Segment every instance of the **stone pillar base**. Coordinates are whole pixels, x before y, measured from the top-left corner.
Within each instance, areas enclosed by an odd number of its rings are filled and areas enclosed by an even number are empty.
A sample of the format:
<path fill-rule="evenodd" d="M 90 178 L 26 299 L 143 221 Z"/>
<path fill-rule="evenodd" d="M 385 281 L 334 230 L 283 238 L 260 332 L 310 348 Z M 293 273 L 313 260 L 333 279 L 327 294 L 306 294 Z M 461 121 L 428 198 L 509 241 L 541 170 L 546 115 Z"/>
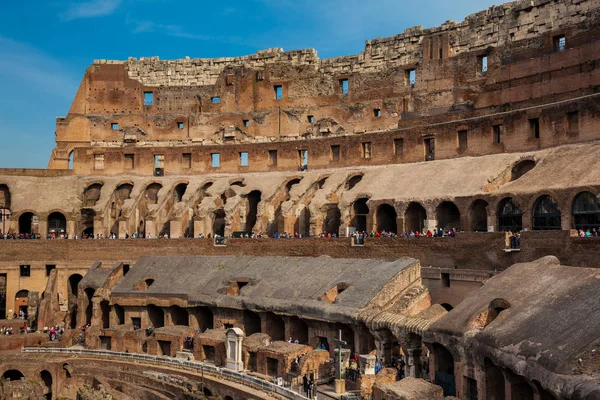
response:
<path fill-rule="evenodd" d="M 341 394 L 346 392 L 345 387 L 345 380 L 343 379 L 336 379 L 335 382 L 335 393 L 337 394 Z"/>

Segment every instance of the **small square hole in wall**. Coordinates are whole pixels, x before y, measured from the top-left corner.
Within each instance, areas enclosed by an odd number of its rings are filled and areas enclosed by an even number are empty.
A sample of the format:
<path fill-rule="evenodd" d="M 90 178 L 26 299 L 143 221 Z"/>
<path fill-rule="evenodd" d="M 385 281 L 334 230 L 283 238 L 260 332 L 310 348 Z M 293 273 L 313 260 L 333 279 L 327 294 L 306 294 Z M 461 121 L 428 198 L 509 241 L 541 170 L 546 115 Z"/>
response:
<path fill-rule="evenodd" d="M 410 69 L 405 71 L 406 75 L 406 82 L 412 86 L 416 84 L 416 70 L 414 69 Z"/>
<path fill-rule="evenodd" d="M 249 127 L 250 125 L 250 121 L 246 119 L 244 121 L 243 119 L 243 124 L 245 127 Z"/>
<path fill-rule="evenodd" d="M 488 69 L 488 55 L 478 56 L 478 72 L 482 73 L 486 73 Z"/>
<path fill-rule="evenodd" d="M 119 124 L 117 123 L 111 123 L 111 129 L 114 130 L 118 130 L 119 128 Z"/>
<path fill-rule="evenodd" d="M 153 105 L 154 101 L 153 102 L 154 96 L 153 92 L 144 92 L 144 104 L 145 106 L 149 106 Z"/>
<path fill-rule="evenodd" d="M 283 96 L 283 89 L 281 85 L 275 85 L 274 87 L 275 99 L 277 100 L 281 100 Z"/>
<path fill-rule="evenodd" d="M 373 109 L 374 118 L 375 117 L 381 117 L 381 110 L 378 108 L 377 108 Z"/>
<path fill-rule="evenodd" d="M 220 167 L 220 154 L 218 153 L 212 153 L 211 156 L 211 160 L 212 166 L 213 168 L 217 168 Z"/>
<path fill-rule="evenodd" d="M 239 153 L 240 157 L 240 166 L 245 167 L 249 166 L 248 165 L 248 152 L 241 152 Z"/>
<path fill-rule="evenodd" d="M 553 44 L 555 51 L 564 51 L 566 48 L 566 39 L 565 35 L 558 35 L 553 38 Z"/>
<path fill-rule="evenodd" d="M 178 122 L 177 124 L 177 128 L 180 130 L 184 129 L 184 123 L 182 122 Z"/>
<path fill-rule="evenodd" d="M 312 115 L 308 115 L 307 120 L 308 118 L 308 122 L 312 124 L 313 123 L 315 122 L 315 117 Z"/>
<path fill-rule="evenodd" d="M 349 90 L 349 84 L 348 79 L 340 79 L 340 90 L 343 95 L 344 95 L 348 94 Z"/>
<path fill-rule="evenodd" d="M 219 104 L 221 100 L 220 97 L 216 96 L 214 97 L 212 97 L 211 100 L 213 104 Z"/>

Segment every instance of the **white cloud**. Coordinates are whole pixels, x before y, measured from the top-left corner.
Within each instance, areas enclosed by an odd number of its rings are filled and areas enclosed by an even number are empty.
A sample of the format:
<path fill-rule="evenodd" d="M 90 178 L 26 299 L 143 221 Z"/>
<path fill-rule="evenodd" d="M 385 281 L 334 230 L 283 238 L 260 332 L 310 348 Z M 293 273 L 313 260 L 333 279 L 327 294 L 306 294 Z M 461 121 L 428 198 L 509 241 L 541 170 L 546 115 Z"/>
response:
<path fill-rule="evenodd" d="M 177 25 L 155 23 L 151 21 L 146 20 L 144 21 L 128 21 L 135 25 L 132 33 L 158 33 L 173 37 L 195 40 L 206 41 L 214 41 L 232 43 L 244 43 L 241 38 L 233 36 L 220 36 L 197 34 L 186 31 L 183 26 Z"/>
<path fill-rule="evenodd" d="M 63 64 L 33 47 L 2 36 L 0 36 L 0 75 L 7 77 L 14 77 L 15 80 L 22 81 L 24 86 L 34 86 L 46 92 L 55 94 L 64 99 L 72 99 L 77 91 L 78 83 L 74 77 L 68 74 L 67 69 Z"/>
<path fill-rule="evenodd" d="M 106 16 L 111 15 L 117 10 L 121 3 L 121 0 L 92 0 L 82 3 L 71 3 L 67 9 L 62 13 L 60 15 L 61 20 L 66 21 Z"/>

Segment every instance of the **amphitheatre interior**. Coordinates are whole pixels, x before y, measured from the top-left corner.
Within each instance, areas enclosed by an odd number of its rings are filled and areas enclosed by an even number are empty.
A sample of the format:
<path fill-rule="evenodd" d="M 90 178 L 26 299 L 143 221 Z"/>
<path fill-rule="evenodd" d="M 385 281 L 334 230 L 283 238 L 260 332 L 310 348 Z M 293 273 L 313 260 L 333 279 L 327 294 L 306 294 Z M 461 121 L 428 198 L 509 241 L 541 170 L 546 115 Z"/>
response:
<path fill-rule="evenodd" d="M 275 48 L 236 58 L 161 60 L 157 57 L 94 61 L 86 70 L 66 116 L 56 118 L 56 143 L 46 169 L 0 169 L 0 399 L 306 399 L 387 399 L 600 400 L 600 274 L 597 270 L 600 248 L 600 0 L 521 0 L 497 6 L 433 28 L 414 27 L 392 37 L 367 40 L 361 53 L 322 60 L 313 49 L 287 51 Z"/>

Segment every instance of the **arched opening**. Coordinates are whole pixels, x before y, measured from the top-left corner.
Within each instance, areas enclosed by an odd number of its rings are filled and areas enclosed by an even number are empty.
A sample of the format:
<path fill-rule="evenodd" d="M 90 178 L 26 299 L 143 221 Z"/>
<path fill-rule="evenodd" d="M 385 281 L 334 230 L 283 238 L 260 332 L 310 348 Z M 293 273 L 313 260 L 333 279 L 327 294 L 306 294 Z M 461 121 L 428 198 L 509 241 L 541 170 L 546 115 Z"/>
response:
<path fill-rule="evenodd" d="M 459 231 L 460 227 L 460 212 L 457 206 L 452 202 L 448 201 L 444 201 L 437 206 L 436 214 L 438 223 L 438 227 L 447 231 L 454 229 Z"/>
<path fill-rule="evenodd" d="M 487 358 L 485 358 L 484 362 L 486 389 L 486 399 L 501 400 L 505 400 L 505 379 L 503 374 L 500 368 L 495 365 Z"/>
<path fill-rule="evenodd" d="M 144 291 L 151 287 L 155 281 L 154 278 L 142 278 L 136 285 L 136 290 L 140 291 Z"/>
<path fill-rule="evenodd" d="M 26 212 L 21 214 L 19 218 L 19 234 L 38 234 L 38 224 L 39 224 L 37 216 L 31 212 Z"/>
<path fill-rule="evenodd" d="M 490 302 L 487 309 L 478 314 L 471 322 L 471 327 L 475 329 L 483 329 L 491 323 L 504 311 L 510 308 L 510 303 L 503 299 L 497 298 Z"/>
<path fill-rule="evenodd" d="M 510 393 L 510 399 L 529 400 L 534 400 L 534 395 L 532 386 L 527 382 L 526 378 L 516 374 L 509 370 L 504 370 L 507 378 L 505 378 L 511 382 Z"/>
<path fill-rule="evenodd" d="M 102 325 L 103 329 L 107 329 L 110 328 L 110 308 L 109 301 L 105 300 L 100 302 L 100 306 L 102 318 Z"/>
<path fill-rule="evenodd" d="M 147 310 L 148 318 L 151 324 L 154 328 L 159 328 L 164 326 L 164 312 L 161 308 L 156 306 L 156 305 L 151 304 L 147 306 Z"/>
<path fill-rule="evenodd" d="M 573 201 L 572 212 L 573 228 L 580 230 L 580 229 L 585 230 L 596 228 L 596 229 L 600 228 L 600 203 L 597 197 L 593 193 L 586 191 L 578 194 Z"/>
<path fill-rule="evenodd" d="M 383 361 L 386 365 L 391 363 L 393 359 L 399 358 L 401 349 L 400 344 L 394 334 L 388 329 L 384 328 L 377 331 L 376 335 L 378 339 L 377 346 L 377 358 Z M 341 337 L 344 337 L 343 332 Z"/>
<path fill-rule="evenodd" d="M 94 207 L 99 199 L 101 195 L 101 190 L 103 185 L 99 183 L 95 183 L 90 185 L 84 190 L 83 197 L 83 207 Z"/>
<path fill-rule="evenodd" d="M 289 196 L 290 192 L 292 189 L 292 187 L 300 183 L 302 179 L 303 178 L 296 178 L 289 180 L 286 184 L 286 188 L 287 196 L 286 200 L 289 200 Z"/>
<path fill-rule="evenodd" d="M 305 236 L 309 236 L 310 226 L 310 209 L 306 206 L 304 206 L 299 213 L 294 225 L 294 231 Z"/>
<path fill-rule="evenodd" d="M 549 195 L 545 195 L 538 198 L 535 203 L 533 213 L 533 230 L 561 230 L 561 213 L 557 201 Z"/>
<path fill-rule="evenodd" d="M 200 332 L 204 332 L 208 329 L 214 329 L 214 315 L 211 309 L 203 306 L 199 306 L 192 309 L 191 314 L 194 319 L 195 319 L 197 328 Z"/>
<path fill-rule="evenodd" d="M 243 320 L 244 330 L 246 337 L 247 337 L 255 333 L 261 333 L 261 320 L 260 316 L 256 313 L 252 311 L 248 310 L 243 310 Z"/>
<path fill-rule="evenodd" d="M 346 180 L 346 190 L 351 190 L 362 180 L 363 176 L 363 174 L 358 174 L 356 175 L 352 176 Z"/>
<path fill-rule="evenodd" d="M 470 225 L 471 230 L 477 232 L 487 232 L 487 211 L 488 203 L 485 201 L 480 199 L 473 202 L 469 211 L 469 215 Z"/>
<path fill-rule="evenodd" d="M 63 369 L 65 372 L 65 378 L 67 379 L 71 378 L 72 374 L 72 368 L 68 363 L 64 363 L 63 365 Z"/>
<path fill-rule="evenodd" d="M 397 214 L 394 207 L 388 204 L 383 204 L 378 207 L 376 211 L 377 227 L 377 232 L 390 232 L 396 234 L 397 232 L 397 224 L 396 220 L 397 218 Z"/>
<path fill-rule="evenodd" d="M 68 160 L 68 169 L 71 170 L 73 169 L 74 163 L 74 151 L 72 151 L 69 153 Z"/>
<path fill-rule="evenodd" d="M 2 377 L 4 380 L 17 381 L 25 378 L 21 371 L 14 369 L 10 369 L 12 370 L 8 370 L 3 373 Z"/>
<path fill-rule="evenodd" d="M 531 383 L 535 386 L 536 391 L 539 395 L 539 399 L 542 400 L 557 400 L 555 396 L 551 393 L 544 389 L 541 385 L 539 381 L 535 380 L 534 379 Z"/>
<path fill-rule="evenodd" d="M 422 232 L 425 226 L 425 221 L 427 218 L 427 214 L 425 208 L 420 204 L 416 202 L 411 202 L 408 207 L 405 213 L 405 230 L 408 232 Z"/>
<path fill-rule="evenodd" d="M 341 217 L 341 213 L 337 205 L 338 204 L 328 204 L 326 209 L 326 213 L 323 229 L 324 233 L 329 234 L 334 234 L 338 235 L 339 233 L 340 221 Z"/>
<path fill-rule="evenodd" d="M 157 204 L 158 202 L 158 194 L 161 189 L 162 189 L 162 185 L 158 183 L 155 182 L 150 184 L 146 187 L 145 194 L 145 196 L 147 204 Z"/>
<path fill-rule="evenodd" d="M 289 317 L 290 333 L 294 342 L 297 340 L 301 344 L 308 344 L 308 326 L 306 322 L 295 316 Z"/>
<path fill-rule="evenodd" d="M 89 237 L 94 238 L 94 217 L 96 216 L 96 212 L 92 209 L 81 209 L 81 219 L 82 237 Z"/>
<path fill-rule="evenodd" d="M 185 195 L 188 185 L 187 183 L 179 183 L 175 188 L 173 192 L 174 200 L 175 203 L 178 203 L 182 201 L 184 195 Z"/>
<path fill-rule="evenodd" d="M 321 178 L 317 183 L 317 189 L 322 189 L 326 182 L 328 178 L 328 176 Z"/>
<path fill-rule="evenodd" d="M 93 304 L 92 299 L 96 291 L 92 288 L 87 288 L 84 290 L 86 302 L 85 315 L 85 324 L 87 325 L 91 325 L 93 313 Z"/>
<path fill-rule="evenodd" d="M 258 205 L 261 200 L 261 191 L 255 190 L 249 193 L 247 197 L 248 203 L 248 213 L 246 219 L 246 231 L 248 234 L 252 234 L 255 224 L 256 226 L 258 210 Z"/>
<path fill-rule="evenodd" d="M 285 324 L 283 318 L 269 311 L 266 315 L 266 323 L 267 331 L 266 333 L 270 336 L 273 341 L 282 341 L 286 340 L 285 335 Z"/>
<path fill-rule="evenodd" d="M 28 315 L 28 307 L 29 303 L 28 299 L 29 291 L 27 290 L 19 290 L 15 296 L 15 302 L 14 309 L 16 313 L 18 313 L 19 318 L 27 319 Z"/>
<path fill-rule="evenodd" d="M 52 382 L 53 384 L 52 376 L 50 372 L 46 370 L 44 370 L 40 372 L 40 377 L 47 389 L 47 391 L 46 396 L 45 394 L 46 399 L 52 399 Z"/>
<path fill-rule="evenodd" d="M 132 191 L 133 189 L 133 185 L 129 183 L 124 183 L 119 185 L 118 185 L 115 191 L 115 192 L 117 199 L 121 201 L 121 203 L 125 200 L 129 199 Z"/>
<path fill-rule="evenodd" d="M 523 160 L 514 165 L 511 172 L 511 181 L 514 181 L 518 179 L 534 168 L 536 164 L 535 161 L 531 160 Z"/>
<path fill-rule="evenodd" d="M 235 179 L 230 182 L 230 186 L 244 187 L 247 185 L 244 183 L 244 179 Z"/>
<path fill-rule="evenodd" d="M 117 304 L 115 304 L 114 303 L 113 308 L 116 318 L 118 325 L 123 325 L 125 322 L 125 315 L 124 308 L 121 306 Z"/>
<path fill-rule="evenodd" d="M 212 396 L 212 392 L 206 387 L 203 388 L 203 393 L 206 398 L 211 398 Z"/>
<path fill-rule="evenodd" d="M 182 326 L 189 326 L 189 315 L 187 310 L 183 308 L 176 305 L 174 305 L 169 308 L 169 311 L 173 325 Z"/>
<path fill-rule="evenodd" d="M 47 234 L 56 237 L 63 237 L 66 232 L 66 217 L 62 213 L 58 212 L 52 212 L 48 217 L 48 225 Z"/>
<path fill-rule="evenodd" d="M 436 367 L 435 372 L 435 383 L 443 388 L 444 396 L 456 396 L 456 385 L 454 373 L 454 359 L 450 351 L 443 346 L 434 342 L 433 347 Z"/>
<path fill-rule="evenodd" d="M 218 235 L 224 237 L 225 235 L 225 220 L 226 216 L 225 212 L 223 208 L 218 209 L 214 211 L 213 234 Z"/>
<path fill-rule="evenodd" d="M 224 400 L 232 400 L 234 399 L 230 396 L 226 396 L 225 395 Z"/>
<path fill-rule="evenodd" d="M 446 311 L 450 311 L 454 308 L 453 307 L 451 304 L 447 303 L 442 303 L 441 305 Z"/>
<path fill-rule="evenodd" d="M 352 226 L 354 226 L 358 232 L 367 232 L 367 217 L 369 213 L 369 207 L 367 206 L 368 198 L 359 198 L 354 201 L 352 210 L 354 215 L 352 222 Z"/>
<path fill-rule="evenodd" d="M 77 328 L 77 320 L 76 322 L 78 307 L 77 301 L 78 297 L 78 286 L 80 282 L 83 278 L 80 274 L 72 274 L 68 279 L 68 306 L 69 314 L 70 318 L 68 319 L 70 328 L 73 329 Z"/>
<path fill-rule="evenodd" d="M 518 205 L 514 202 L 512 198 L 505 198 L 499 203 L 498 212 L 498 230 L 507 232 L 509 231 L 514 232 L 518 232 L 522 230 L 522 215 L 523 213 Z"/>

